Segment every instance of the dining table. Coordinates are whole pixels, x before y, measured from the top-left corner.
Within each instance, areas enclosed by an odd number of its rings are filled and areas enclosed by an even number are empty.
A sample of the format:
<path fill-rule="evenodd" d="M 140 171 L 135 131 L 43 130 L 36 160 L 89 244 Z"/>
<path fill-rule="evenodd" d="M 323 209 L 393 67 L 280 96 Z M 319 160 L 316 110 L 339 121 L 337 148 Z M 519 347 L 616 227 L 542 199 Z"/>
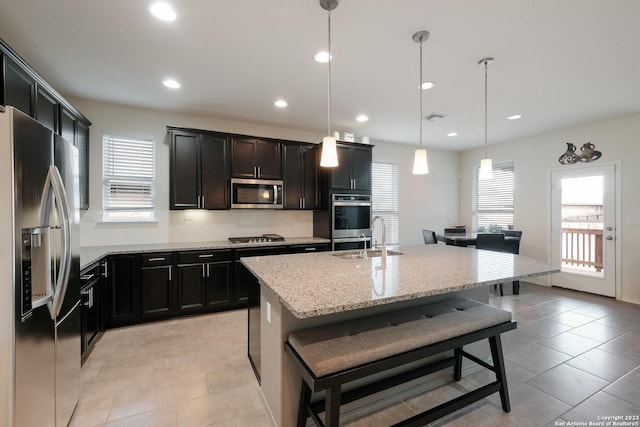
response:
<path fill-rule="evenodd" d="M 454 233 L 436 234 L 437 240 L 444 242 L 449 245 L 462 246 L 460 247 L 475 246 L 476 243 L 478 232 L 468 232 L 466 233 Z M 519 238 L 521 237 L 505 236 L 505 243 L 506 241 L 508 246 L 510 241 L 516 242 L 521 239 Z"/>

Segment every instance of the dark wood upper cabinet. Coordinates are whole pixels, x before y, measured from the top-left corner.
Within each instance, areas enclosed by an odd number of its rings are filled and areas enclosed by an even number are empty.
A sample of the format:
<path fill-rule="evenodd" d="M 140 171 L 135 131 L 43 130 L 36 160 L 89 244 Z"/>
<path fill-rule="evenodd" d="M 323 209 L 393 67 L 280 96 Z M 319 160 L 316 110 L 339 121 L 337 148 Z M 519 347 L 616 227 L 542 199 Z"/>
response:
<path fill-rule="evenodd" d="M 228 181 L 229 177 L 228 144 L 226 136 L 221 134 L 174 128 L 169 128 L 171 141 L 170 170 L 170 209 L 229 209 L 229 194 Z"/>
<path fill-rule="evenodd" d="M 284 192 L 284 209 L 307 209 L 312 210 L 318 208 L 317 181 L 317 174 L 316 153 L 313 149 L 314 145 L 291 142 L 285 142 L 283 145 L 283 170 Z"/>
<path fill-rule="evenodd" d="M 372 184 L 371 177 L 372 153 L 372 146 L 364 145 L 354 145 L 338 144 L 337 149 L 339 166 L 332 168 L 319 168 L 329 175 L 330 190 L 353 191 L 357 191 L 366 193 L 370 193 Z"/>
<path fill-rule="evenodd" d="M 35 118 L 41 123 L 52 131 L 58 134 L 58 124 L 59 126 L 58 116 L 60 108 L 59 103 L 47 90 L 40 85 L 37 86 L 36 110 Z"/>
<path fill-rule="evenodd" d="M 200 135 L 196 133 L 192 132 L 177 130 L 170 130 L 170 137 L 171 141 L 170 154 L 170 209 L 194 209 L 200 207 L 200 198 L 201 194 L 200 181 L 200 166 L 199 151 Z"/>
<path fill-rule="evenodd" d="M 232 137 L 232 177 L 237 178 L 281 179 L 282 179 L 281 156 L 281 143 L 277 141 L 264 140 L 252 138 L 238 137 Z"/>
<path fill-rule="evenodd" d="M 75 139 L 76 129 L 76 125 L 77 119 L 75 115 L 67 109 L 61 106 L 60 111 L 60 122 L 59 127 L 60 131 L 59 133 L 62 137 L 75 146 L 77 146 Z"/>
<path fill-rule="evenodd" d="M 3 55 L 5 62 L 4 87 L 5 88 L 4 99 L 4 105 L 10 105 L 33 117 L 35 116 L 35 103 L 36 83 L 35 79 L 28 74 L 20 65 L 5 55 Z"/>
<path fill-rule="evenodd" d="M 87 210 L 89 207 L 89 131 L 89 124 L 80 118 L 76 123 L 76 137 L 75 137 L 78 150 L 79 162 L 79 183 L 80 209 Z"/>
<path fill-rule="evenodd" d="M 228 183 L 229 177 L 228 142 L 226 136 L 208 133 L 204 133 L 201 140 L 200 151 L 201 189 L 203 200 L 203 207 L 206 209 L 229 209 L 229 195 L 230 189 Z"/>
<path fill-rule="evenodd" d="M 0 100 L 3 105 L 12 106 L 31 116 L 48 128 L 61 136 L 78 148 L 79 154 L 79 167 L 80 209 L 89 209 L 89 128 L 91 123 L 40 76 L 14 51 L 4 41 L 0 40 Z"/>

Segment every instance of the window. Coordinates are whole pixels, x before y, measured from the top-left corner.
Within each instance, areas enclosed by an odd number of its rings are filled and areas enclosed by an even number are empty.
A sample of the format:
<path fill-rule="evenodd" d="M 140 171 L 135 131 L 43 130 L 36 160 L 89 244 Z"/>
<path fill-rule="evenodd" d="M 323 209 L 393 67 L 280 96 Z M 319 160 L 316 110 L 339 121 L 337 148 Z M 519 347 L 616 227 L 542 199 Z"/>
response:
<path fill-rule="evenodd" d="M 386 231 L 386 244 L 395 245 L 399 244 L 398 183 L 398 179 L 399 169 L 397 164 L 387 163 L 372 163 L 372 216 L 380 215 L 384 220 Z M 372 238 L 380 244 L 382 241 L 381 228 L 377 223 Z"/>
<path fill-rule="evenodd" d="M 479 167 L 476 172 L 476 180 L 477 184 L 476 193 L 476 221 L 475 228 L 480 231 L 487 229 L 491 225 L 496 225 L 500 228 L 507 228 L 514 225 L 514 171 L 513 162 L 499 164 L 493 165 L 493 179 L 485 180 L 478 179 L 479 175 Z"/>
<path fill-rule="evenodd" d="M 104 134 L 103 139 L 103 221 L 155 221 L 155 140 L 149 139 L 119 137 Z"/>

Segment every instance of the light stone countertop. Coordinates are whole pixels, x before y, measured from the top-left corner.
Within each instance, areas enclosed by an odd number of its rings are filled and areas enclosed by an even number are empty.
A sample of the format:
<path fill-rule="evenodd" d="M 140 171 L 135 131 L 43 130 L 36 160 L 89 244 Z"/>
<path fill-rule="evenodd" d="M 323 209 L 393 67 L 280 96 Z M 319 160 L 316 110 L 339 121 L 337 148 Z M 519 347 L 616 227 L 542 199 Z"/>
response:
<path fill-rule="evenodd" d="M 242 263 L 259 279 L 261 284 L 297 318 L 303 319 L 431 296 L 558 272 L 559 270 L 545 263 L 520 255 L 438 244 L 434 245 L 406 246 L 397 248 L 403 255 L 388 255 L 385 260 L 381 257 L 346 259 L 334 256 L 340 252 L 328 252 L 241 258 Z"/>
<path fill-rule="evenodd" d="M 285 241 L 256 243 L 232 243 L 228 241 L 216 241 L 172 243 L 143 244 L 99 246 L 89 246 L 80 248 L 80 260 L 81 270 L 98 261 L 105 256 L 111 255 L 174 251 L 195 250 L 253 248 L 279 246 L 307 244 L 315 244 L 330 243 L 329 239 L 314 237 L 285 237 Z"/>

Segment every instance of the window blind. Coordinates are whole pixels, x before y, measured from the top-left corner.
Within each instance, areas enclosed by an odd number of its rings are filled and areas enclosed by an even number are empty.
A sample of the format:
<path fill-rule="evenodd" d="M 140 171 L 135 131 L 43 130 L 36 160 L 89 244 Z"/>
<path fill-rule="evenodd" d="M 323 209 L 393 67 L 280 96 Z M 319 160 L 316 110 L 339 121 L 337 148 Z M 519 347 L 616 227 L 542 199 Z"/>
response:
<path fill-rule="evenodd" d="M 479 168 L 477 168 L 476 176 L 477 188 L 476 213 L 476 229 L 486 228 L 490 225 L 495 224 L 503 228 L 514 225 L 514 167 L 512 162 L 508 163 L 493 165 L 493 179 L 483 180 L 479 180 Z"/>
<path fill-rule="evenodd" d="M 389 163 L 372 163 L 372 216 L 380 215 L 384 220 L 386 231 L 386 244 L 395 245 L 399 244 L 398 179 L 399 169 L 397 164 Z M 380 226 L 376 223 L 376 229 L 373 230 L 372 240 L 376 241 L 381 245 L 382 239 L 382 231 Z"/>
<path fill-rule="evenodd" d="M 155 219 L 155 141 L 151 139 L 129 138 L 103 135 L 103 221 L 150 221 Z"/>

